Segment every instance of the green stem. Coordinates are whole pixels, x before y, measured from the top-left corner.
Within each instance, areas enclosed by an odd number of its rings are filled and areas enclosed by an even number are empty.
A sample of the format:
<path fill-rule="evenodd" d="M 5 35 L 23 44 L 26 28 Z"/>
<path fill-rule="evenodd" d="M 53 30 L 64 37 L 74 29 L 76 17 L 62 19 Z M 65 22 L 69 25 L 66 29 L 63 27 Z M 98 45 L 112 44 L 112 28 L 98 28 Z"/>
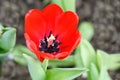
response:
<path fill-rule="evenodd" d="M 45 72 L 47 69 L 49 60 L 47 59 L 46 58 L 42 64 L 42 66 Z"/>

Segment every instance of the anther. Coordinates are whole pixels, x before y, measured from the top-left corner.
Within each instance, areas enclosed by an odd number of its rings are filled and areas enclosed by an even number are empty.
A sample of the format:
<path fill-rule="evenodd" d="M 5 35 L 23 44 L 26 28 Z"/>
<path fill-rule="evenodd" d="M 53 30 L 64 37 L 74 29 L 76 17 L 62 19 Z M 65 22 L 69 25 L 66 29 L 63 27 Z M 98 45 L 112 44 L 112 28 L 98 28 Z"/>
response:
<path fill-rule="evenodd" d="M 60 51 L 59 50 L 59 45 L 62 43 L 58 41 L 57 38 L 58 36 L 53 37 L 55 36 L 52 34 L 52 31 L 50 32 L 48 37 L 45 36 L 47 35 L 45 35 L 43 40 L 40 41 L 39 50 L 42 51 L 49 53 L 52 53 Z"/>

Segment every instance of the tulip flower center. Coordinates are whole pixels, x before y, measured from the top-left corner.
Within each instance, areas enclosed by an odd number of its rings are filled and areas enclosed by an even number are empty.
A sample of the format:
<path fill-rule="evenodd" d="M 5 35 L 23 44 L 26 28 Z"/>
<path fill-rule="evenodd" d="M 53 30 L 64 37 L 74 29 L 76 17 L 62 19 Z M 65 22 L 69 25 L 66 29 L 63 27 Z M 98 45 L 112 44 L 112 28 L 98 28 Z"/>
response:
<path fill-rule="evenodd" d="M 52 53 L 60 51 L 59 50 L 59 45 L 61 44 L 57 39 L 57 35 L 55 38 L 54 35 L 52 33 L 51 31 L 48 37 L 45 36 L 43 40 L 40 41 L 39 50 L 47 53 Z"/>

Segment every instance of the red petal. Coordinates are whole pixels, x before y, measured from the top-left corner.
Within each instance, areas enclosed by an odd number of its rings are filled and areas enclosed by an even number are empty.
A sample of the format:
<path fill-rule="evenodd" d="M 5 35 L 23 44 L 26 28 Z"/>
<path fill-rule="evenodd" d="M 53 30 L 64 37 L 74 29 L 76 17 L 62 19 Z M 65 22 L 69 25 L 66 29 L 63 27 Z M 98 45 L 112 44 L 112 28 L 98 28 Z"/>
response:
<path fill-rule="evenodd" d="M 26 33 L 24 34 L 26 41 L 27 46 L 33 53 L 36 48 L 37 50 L 37 48 L 34 42 L 30 40 L 30 38 L 28 34 Z"/>
<path fill-rule="evenodd" d="M 51 59 L 55 59 L 54 55 L 49 53 L 45 53 L 38 50 L 35 51 L 35 52 L 37 55 L 42 57 L 43 58 L 53 60 Z"/>
<path fill-rule="evenodd" d="M 35 51 L 37 48 L 34 42 L 30 40 L 30 39 L 27 33 L 24 34 L 26 41 L 27 46 L 32 52 L 36 52 Z M 41 62 L 45 59 L 43 58 L 38 55 L 37 56 L 38 58 Z"/>
<path fill-rule="evenodd" d="M 78 21 L 78 16 L 74 13 L 70 11 L 66 12 L 61 15 L 56 23 L 55 27 L 54 31 L 55 29 L 54 34 L 58 35 L 58 39 L 62 42 L 62 40 L 66 38 L 66 36 L 70 35 L 76 31 L 78 23 L 79 19 Z"/>
<path fill-rule="evenodd" d="M 74 35 L 68 36 L 66 40 L 65 39 L 63 43 L 62 41 L 62 44 L 60 46 L 60 52 L 68 52 L 68 54 L 71 54 L 74 49 L 76 48 L 79 43 L 81 39 L 81 35 L 79 31 L 75 31 L 77 32 L 73 34 Z"/>
<path fill-rule="evenodd" d="M 37 9 L 33 9 L 29 11 L 25 16 L 25 33 L 27 33 L 32 40 L 33 41 L 38 45 L 39 44 L 39 40 L 42 39 L 43 39 L 44 35 L 45 35 L 46 23 L 41 12 Z"/>
<path fill-rule="evenodd" d="M 46 31 L 47 29 L 46 33 L 47 32 L 53 31 L 52 30 L 55 25 L 56 20 L 60 14 L 62 14 L 63 11 L 62 10 L 58 5 L 54 4 L 51 4 L 49 5 L 42 10 L 42 12 L 45 17 L 47 21 L 47 28 Z"/>
<path fill-rule="evenodd" d="M 66 58 L 69 54 L 68 52 L 62 52 L 55 55 L 56 60 L 57 59 L 62 59 Z"/>
<path fill-rule="evenodd" d="M 70 55 L 75 48 L 76 48 L 79 43 L 81 39 L 81 34 L 79 32 L 78 30 L 76 33 L 71 36 L 74 36 L 74 39 L 73 37 L 69 37 L 60 47 L 60 53 L 57 53 L 55 56 L 55 58 L 59 59 L 63 59 Z M 65 43 L 66 43 L 66 44 L 65 45 Z"/>
<path fill-rule="evenodd" d="M 29 35 L 26 33 L 24 34 L 25 36 L 27 46 L 31 51 L 35 53 L 38 58 L 41 62 L 45 59 L 43 58 L 48 59 L 54 59 L 54 55 L 48 53 L 40 52 L 37 48 L 36 44 L 31 40 L 30 39 Z"/>
<path fill-rule="evenodd" d="M 72 52 L 76 47 L 79 43 L 81 38 L 81 36 L 79 32 L 80 31 L 77 31 L 78 20 L 78 16 L 74 13 L 69 11 L 70 12 L 66 12 L 61 15 L 57 23 L 56 22 L 55 32 L 54 32 L 57 36 L 58 34 L 58 40 L 63 43 L 60 45 L 60 53 L 56 54 L 55 57 L 59 59 L 64 59 L 65 58 L 72 53 Z"/>

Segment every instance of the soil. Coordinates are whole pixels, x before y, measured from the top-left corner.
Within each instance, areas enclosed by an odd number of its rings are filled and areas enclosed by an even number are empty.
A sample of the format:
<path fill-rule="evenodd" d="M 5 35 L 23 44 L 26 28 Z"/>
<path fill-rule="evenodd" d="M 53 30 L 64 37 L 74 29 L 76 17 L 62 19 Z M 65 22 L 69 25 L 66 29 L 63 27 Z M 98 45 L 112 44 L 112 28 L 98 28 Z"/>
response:
<path fill-rule="evenodd" d="M 27 67 L 23 66 L 20 65 L 16 63 L 12 60 L 7 61 L 9 60 L 5 61 L 2 66 L 2 73 L 3 71 L 1 78 L 0 76 L 0 80 L 31 80 Z"/>
<path fill-rule="evenodd" d="M 76 0 L 76 2 L 77 12 L 80 17 L 80 21 L 89 21 L 93 23 L 94 25 L 95 33 L 93 38 L 91 42 L 95 49 L 100 49 L 105 51 L 109 53 L 116 53 L 120 52 L 120 0 Z M 17 44 L 25 44 L 24 36 L 23 35 L 24 31 L 23 26 L 24 28 L 24 16 L 27 11 L 33 8 L 36 8 L 41 9 L 48 4 L 49 4 L 49 0 L 0 0 L 0 23 L 1 23 L 6 26 L 11 26 L 16 28 L 17 30 Z M 27 68 L 19 65 L 13 61 L 9 60 L 8 60 L 3 63 L 3 74 L 0 80 L 31 80 L 29 76 Z M 116 71 L 111 71 L 110 74 L 113 79 L 114 80 L 120 80 L 120 71 L 118 70 Z"/>

